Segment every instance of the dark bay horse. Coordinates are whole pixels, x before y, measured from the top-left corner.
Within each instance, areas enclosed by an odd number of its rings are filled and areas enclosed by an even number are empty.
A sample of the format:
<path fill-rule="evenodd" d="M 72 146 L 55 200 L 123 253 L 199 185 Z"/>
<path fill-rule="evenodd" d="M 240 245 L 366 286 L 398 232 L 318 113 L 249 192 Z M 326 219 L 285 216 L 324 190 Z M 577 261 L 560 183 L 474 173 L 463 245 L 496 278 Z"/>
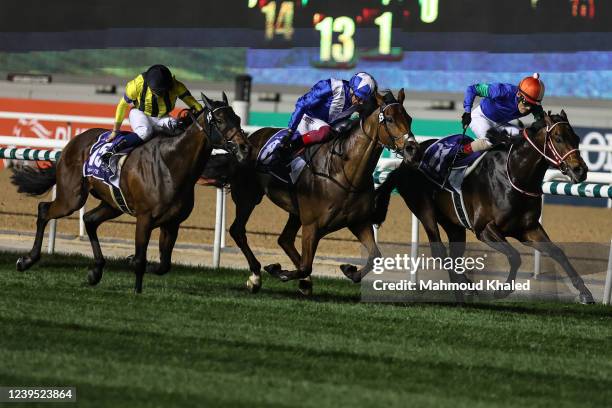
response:
<path fill-rule="evenodd" d="M 405 153 L 404 158 L 417 154 L 418 147 L 411 130 L 412 120 L 403 107 L 404 91 L 400 90 L 397 101 L 389 91 L 385 96 L 377 94 L 366 111 L 362 113 L 361 125 L 355 128 L 346 136 L 308 147 L 306 152 L 307 164 L 296 184 L 291 187 L 257 168 L 256 162 L 259 151 L 269 138 L 281 129 L 275 128 L 262 128 L 248 138 L 253 147 L 248 166 L 239 167 L 230 180 L 232 197 L 236 207 L 236 217 L 230 228 L 230 234 L 245 255 L 252 273 L 247 282 L 247 286 L 253 293 L 261 288 L 260 264 L 247 243 L 246 225 L 253 210 L 261 201 L 265 194 L 277 205 L 289 213 L 289 218 L 277 242 L 287 254 L 296 269 L 292 271 L 282 270 L 280 264 L 269 265 L 265 269 L 273 275 L 285 281 L 299 279 L 301 293 L 310 294 L 312 290 L 311 274 L 313 260 L 320 239 L 331 232 L 347 227 L 368 250 L 369 258 L 362 271 L 351 265 L 342 265 L 342 270 L 348 276 L 358 273 L 367 273 L 372 266 L 373 258 L 380 255 L 374 239 L 371 219 L 374 202 L 374 188 L 372 174 L 384 146 Z M 300 226 L 302 230 L 302 253 L 298 252 L 295 246 L 295 239 Z"/>
<path fill-rule="evenodd" d="M 575 183 L 585 181 L 588 169 L 578 150 L 579 140 L 569 122 L 565 112 L 561 111 L 560 116 L 547 114 L 543 120 L 524 130 L 522 141 L 512 145 L 509 151 L 496 150 L 489 152 L 479 165 L 463 182 L 462 188 L 467 213 L 476 236 L 479 240 L 507 256 L 510 266 L 510 272 L 506 282 L 513 282 L 521 263 L 520 253 L 505 239 L 511 237 L 550 256 L 561 265 L 580 294 L 579 299 L 581 303 L 593 303 L 592 295 L 561 249 L 551 242 L 539 220 L 542 209 L 541 188 L 545 173 L 550 165 L 558 168 Z M 445 249 L 442 245 L 437 223 L 441 225 L 447 234 L 450 244 L 450 257 L 461 257 L 465 250 L 466 230 L 455 214 L 450 193 L 440 190 L 417 169 L 403 165 L 391 173 L 377 191 L 375 222 L 379 224 L 383 222 L 387 212 L 391 191 L 396 188 L 410 209 L 422 223 L 432 246 L 432 255 L 445 257 Z M 469 282 L 464 274 L 456 274 L 449 270 L 451 281 Z M 494 293 L 497 298 L 507 297 L 512 291 L 501 290 Z M 424 148 L 436 141 L 428 141 L 421 144 Z"/>
<path fill-rule="evenodd" d="M 202 94 L 202 98 L 206 107 L 197 118 L 192 116 L 193 123 L 179 136 L 170 137 L 159 136 L 132 151 L 126 159 L 121 171 L 120 184 L 128 206 L 136 218 L 135 251 L 133 265 L 136 274 L 135 291 L 140 294 L 146 266 L 146 253 L 152 229 L 160 227 L 160 265 L 150 265 L 149 271 L 160 275 L 168 272 L 171 265 L 171 254 L 176 241 L 180 224 L 190 215 L 194 204 L 194 187 L 210 155 L 213 145 L 228 149 L 240 163 L 250 154 L 250 147 L 241 128 L 240 119 L 228 104 L 227 97 L 223 93 L 223 102 L 213 102 Z M 57 183 L 57 197 L 51 202 L 40 202 L 38 206 L 37 230 L 32 250 L 17 261 L 17 269 L 24 272 L 39 260 L 44 231 L 48 221 L 68 216 L 83 206 L 90 194 L 101 200 L 100 205 L 84 214 L 84 220 L 95 258 L 94 265 L 88 275 L 88 284 L 95 285 L 101 280 L 105 262 L 98 239 L 97 230 L 102 223 L 121 215 L 122 211 L 115 202 L 106 184 L 92 177 L 83 177 L 83 165 L 89 158 L 90 148 L 106 129 L 91 129 L 78 135 L 67 144 L 56 166 L 42 170 L 25 169 L 15 171 L 12 182 L 19 187 L 19 192 L 40 196 Z"/>

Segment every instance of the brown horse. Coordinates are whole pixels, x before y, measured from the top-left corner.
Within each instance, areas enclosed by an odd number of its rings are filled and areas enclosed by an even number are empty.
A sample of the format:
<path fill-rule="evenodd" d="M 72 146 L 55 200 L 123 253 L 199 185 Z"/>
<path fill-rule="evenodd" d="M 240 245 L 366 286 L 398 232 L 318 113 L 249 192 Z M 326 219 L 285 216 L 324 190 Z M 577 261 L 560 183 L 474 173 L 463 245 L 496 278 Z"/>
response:
<path fill-rule="evenodd" d="M 288 255 L 295 267 L 293 271 L 282 270 L 280 264 L 269 265 L 265 269 L 273 275 L 285 281 L 299 278 L 301 293 L 310 294 L 312 289 L 310 277 L 314 256 L 320 239 L 331 232 L 347 227 L 368 250 L 369 258 L 367 264 L 360 270 L 351 265 L 342 265 L 342 270 L 348 276 L 367 273 L 372 266 L 373 258 L 380 254 L 374 239 L 371 219 L 374 202 L 374 188 L 372 174 L 384 146 L 403 153 L 408 157 L 417 153 L 418 146 L 411 131 L 411 119 L 402 106 L 405 95 L 401 89 L 396 100 L 390 92 L 383 96 L 377 94 L 362 114 L 361 126 L 355 128 L 346 136 L 308 147 L 305 152 L 307 164 L 295 185 L 289 186 L 258 168 L 256 161 L 259 151 L 269 138 L 281 129 L 263 128 L 252 134 L 249 139 L 253 149 L 248 165 L 240 167 L 230 179 L 232 197 L 236 207 L 236 217 L 230 228 L 230 234 L 245 255 L 252 273 L 246 285 L 253 293 L 261 288 L 260 264 L 248 245 L 245 227 L 255 206 L 260 203 L 265 193 L 277 205 L 289 213 L 289 218 L 277 242 Z M 295 239 L 300 226 L 302 230 L 302 255 L 295 249 Z"/>
<path fill-rule="evenodd" d="M 593 303 L 592 295 L 561 249 L 551 242 L 539 220 L 542 209 L 541 187 L 545 173 L 551 164 L 558 168 L 575 183 L 586 179 L 588 169 L 578 150 L 579 139 L 569 124 L 566 113 L 562 110 L 559 116 L 547 114 L 543 120 L 524 130 L 522 141 L 514 143 L 508 151 L 497 150 L 489 152 L 476 169 L 463 181 L 462 190 L 468 217 L 477 238 L 507 256 L 510 266 L 510 272 L 506 282 L 513 282 L 521 263 L 520 253 L 505 239 L 511 237 L 550 256 L 562 266 L 580 294 L 579 299 L 581 303 Z M 455 214 L 450 193 L 440 190 L 417 169 L 402 165 L 397 170 L 393 171 L 377 191 L 375 222 L 381 224 L 385 219 L 391 192 L 395 187 L 410 209 L 422 222 L 432 246 L 432 255 L 445 257 L 445 249 L 441 241 L 437 223 L 446 231 L 450 244 L 450 257 L 461 257 L 465 251 L 466 229 Z M 451 281 L 470 282 L 464 274 L 456 274 L 449 270 Z M 501 290 L 494 293 L 497 298 L 507 297 L 512 291 Z M 429 141 L 422 144 L 424 148 L 435 141 Z"/>
<path fill-rule="evenodd" d="M 160 136 L 135 149 L 129 154 L 122 168 L 120 184 L 128 207 L 136 218 L 135 254 L 132 260 L 136 275 L 135 291 L 140 294 L 146 266 L 146 253 L 152 229 L 160 227 L 160 265 L 150 265 L 149 271 L 160 275 L 169 272 L 172 252 L 177 237 L 180 224 L 190 215 L 194 204 L 194 187 L 210 155 L 213 145 L 228 149 L 240 163 L 249 155 L 250 147 L 240 126 L 240 119 L 228 104 L 227 97 L 223 93 L 223 102 L 212 102 L 202 93 L 202 98 L 206 108 L 196 119 L 192 114 L 192 123 L 181 136 L 171 137 Z M 38 206 L 37 231 L 31 252 L 17 261 L 17 269 L 24 272 L 40 259 L 42 241 L 45 228 L 49 220 L 65 217 L 82 207 L 90 194 L 101 200 L 100 205 L 84 214 L 84 221 L 94 254 L 95 262 L 88 275 L 89 285 L 96 285 L 101 280 L 105 262 L 96 233 L 99 225 L 122 214 L 105 183 L 91 177 L 83 177 L 83 165 L 88 158 L 91 147 L 106 129 L 91 129 L 78 135 L 67 144 L 56 166 L 43 170 L 16 170 L 12 182 L 19 187 L 19 192 L 40 196 L 57 183 L 57 197 L 51 202 L 41 202 Z"/>

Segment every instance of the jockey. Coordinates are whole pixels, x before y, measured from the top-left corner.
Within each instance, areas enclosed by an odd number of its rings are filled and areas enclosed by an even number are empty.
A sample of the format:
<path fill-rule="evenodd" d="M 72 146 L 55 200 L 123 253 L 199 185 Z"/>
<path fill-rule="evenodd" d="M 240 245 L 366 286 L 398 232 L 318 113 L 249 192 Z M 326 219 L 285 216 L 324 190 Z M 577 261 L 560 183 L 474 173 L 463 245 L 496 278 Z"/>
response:
<path fill-rule="evenodd" d="M 348 81 L 331 78 L 317 82 L 308 92 L 298 99 L 295 110 L 290 119 L 288 133 L 281 145 L 282 155 L 289 157 L 294 152 L 306 146 L 316 143 L 320 143 L 328 139 L 333 132 L 330 124 L 349 118 L 356 112 L 358 106 L 369 100 L 377 90 L 377 84 L 372 76 L 364 72 L 359 72 Z"/>
<path fill-rule="evenodd" d="M 174 109 L 177 97 L 179 98 L 191 108 L 197 111 L 202 111 L 202 107 L 189 92 L 183 83 L 175 79 L 168 68 L 163 65 L 153 65 L 145 72 L 126 84 L 125 92 L 116 109 L 115 122 L 113 130 L 107 141 L 111 141 L 117 136 L 129 104 L 133 107 L 129 114 L 129 121 L 133 131 L 125 135 L 123 139 L 101 157 L 107 163 L 112 155 L 123 149 L 140 145 L 153 137 L 156 131 L 162 130 L 170 133 L 174 133 L 180 130 L 177 125 L 177 120 L 168 114 Z"/>
<path fill-rule="evenodd" d="M 469 126 L 478 138 L 470 144 L 464 146 L 463 153 L 468 154 L 472 152 L 488 150 L 493 146 L 508 141 L 508 137 L 518 136 L 520 131 L 518 127 L 507 122 L 523 117 L 531 113 L 536 120 L 543 119 L 544 113 L 541 104 L 545 91 L 544 83 L 539 79 L 540 75 L 536 73 L 531 76 L 524 78 L 518 86 L 502 83 L 480 83 L 469 86 L 465 92 L 464 107 L 465 111 L 462 116 L 462 124 L 464 129 Z M 472 106 L 476 96 L 482 98 L 479 106 L 472 111 Z"/>

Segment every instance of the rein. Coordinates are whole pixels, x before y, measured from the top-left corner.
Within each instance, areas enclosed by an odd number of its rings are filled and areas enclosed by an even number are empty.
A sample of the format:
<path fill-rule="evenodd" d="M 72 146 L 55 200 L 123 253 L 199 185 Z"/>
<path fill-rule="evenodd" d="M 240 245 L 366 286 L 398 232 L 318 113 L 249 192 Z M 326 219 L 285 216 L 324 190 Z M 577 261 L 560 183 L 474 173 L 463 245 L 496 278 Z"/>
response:
<path fill-rule="evenodd" d="M 386 118 L 383 112 L 390 106 L 399 105 L 399 102 L 395 102 L 380 107 L 378 118 L 378 122 L 383 124 L 388 136 L 392 140 L 393 144 L 391 148 L 395 153 L 400 153 L 400 151 L 397 147 L 397 141 L 401 139 L 405 141 L 410 140 L 410 135 L 411 134 L 407 133 L 401 136 L 395 137 L 392 134 L 389 130 Z M 388 147 L 381 143 L 378 137 L 379 132 L 377 130 L 377 137 L 376 142 L 384 147 Z"/>
<path fill-rule="evenodd" d="M 580 149 L 576 148 L 572 149 L 563 155 L 561 155 L 555 147 L 550 137 L 550 133 L 557 125 L 570 123 L 566 121 L 560 121 L 562 122 L 557 122 L 549 126 L 547 125 L 545 129 L 546 131 L 544 143 L 541 150 L 528 135 L 527 129 L 523 129 L 523 136 L 528 142 L 540 155 L 542 157 L 548 161 L 554 166 L 558 168 L 564 163 L 566 158 L 573 153 L 577 152 Z M 540 197 L 543 193 L 535 193 L 524 190 L 518 187 L 512 180 L 510 172 L 510 166 L 509 164 L 513 146 L 512 144 L 507 156 L 506 165 L 506 169 L 507 177 L 512 187 L 519 192 L 530 197 Z M 552 157 L 547 154 L 547 149 L 552 153 Z"/>
<path fill-rule="evenodd" d="M 380 135 L 380 125 L 382 122 L 388 135 L 393 142 L 392 151 L 399 152 L 397 148 L 397 141 L 401 138 L 407 141 L 410 137 L 409 133 L 396 137 L 394 137 L 388 128 L 387 122 L 384 113 L 388 106 L 399 105 L 398 101 L 393 103 L 387 104 L 379 107 L 378 122 L 379 126 L 376 126 L 376 132 L 374 136 L 370 137 L 364 128 L 364 120 L 360 120 L 360 128 L 366 139 L 383 147 L 389 147 L 380 142 L 379 133 Z M 318 150 L 312 155 L 310 160 L 307 162 L 312 174 L 329 180 L 335 184 L 347 193 L 357 193 L 362 190 L 354 187 L 350 181 L 349 177 L 346 175 L 344 167 L 342 165 L 342 172 L 348 184 L 348 187 L 343 184 L 328 174 L 318 172 L 314 171 L 311 165 L 313 159 Z M 334 149 L 332 145 L 331 153 L 334 154 Z"/>
<path fill-rule="evenodd" d="M 232 141 L 236 136 L 236 134 L 232 135 L 229 139 L 226 139 L 223 134 L 220 130 L 214 115 L 218 110 L 232 108 L 228 105 L 224 106 L 221 106 L 207 112 L 206 115 L 206 122 L 207 127 L 206 132 L 210 136 L 212 145 L 215 148 L 221 148 L 225 149 L 227 145 L 231 145 L 236 144 Z M 204 130 L 202 126 L 196 121 L 195 123 L 199 130 Z M 221 144 L 220 141 L 224 141 Z"/>

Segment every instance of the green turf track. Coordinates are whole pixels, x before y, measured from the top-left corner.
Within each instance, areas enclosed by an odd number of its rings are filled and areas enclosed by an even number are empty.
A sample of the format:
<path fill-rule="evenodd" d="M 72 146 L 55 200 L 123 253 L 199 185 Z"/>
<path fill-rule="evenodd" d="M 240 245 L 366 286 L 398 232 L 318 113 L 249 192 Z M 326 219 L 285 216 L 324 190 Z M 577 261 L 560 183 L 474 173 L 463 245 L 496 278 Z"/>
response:
<path fill-rule="evenodd" d="M 178 267 L 165 277 L 146 276 L 143 295 L 132 294 L 133 276 L 121 263 L 111 263 L 100 285 L 94 289 L 84 285 L 87 258 L 59 256 L 48 257 L 26 274 L 14 271 L 15 254 L 0 254 L 0 385 L 77 386 L 78 406 L 212 406 L 245 407 L 435 406 L 464 407 L 516 406 L 520 407 L 609 406 L 612 399 L 612 310 L 601 306 L 508 303 L 457 307 L 449 305 L 399 305 L 359 303 L 359 288 L 345 280 L 316 279 L 316 296 L 306 301 L 297 296 L 294 284 L 283 284 L 266 278 L 262 292 L 252 296 L 242 289 L 245 272 Z"/>

